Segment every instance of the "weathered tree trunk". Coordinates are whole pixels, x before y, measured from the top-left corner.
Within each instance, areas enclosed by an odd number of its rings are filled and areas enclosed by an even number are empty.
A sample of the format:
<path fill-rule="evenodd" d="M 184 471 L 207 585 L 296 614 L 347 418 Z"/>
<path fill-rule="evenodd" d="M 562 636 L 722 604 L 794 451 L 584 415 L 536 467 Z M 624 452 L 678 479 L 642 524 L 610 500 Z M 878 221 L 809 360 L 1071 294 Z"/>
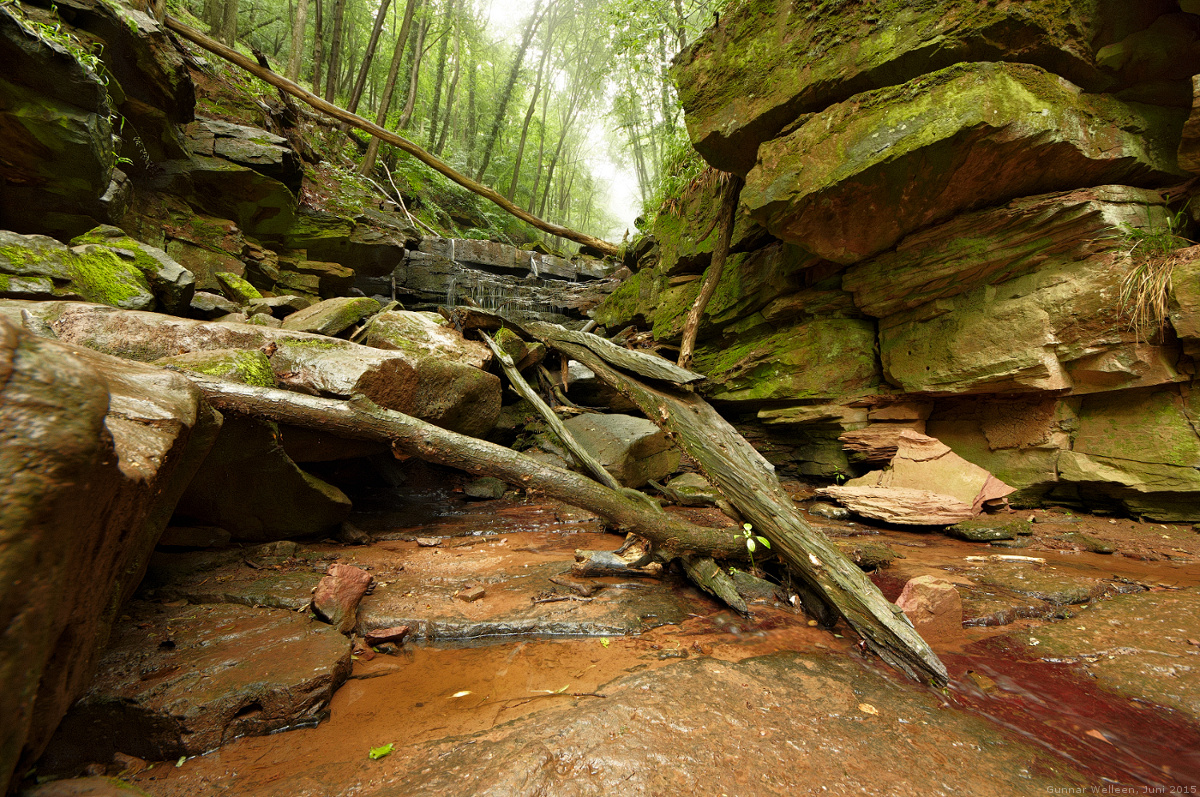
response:
<path fill-rule="evenodd" d="M 223 45 L 168 15 L 165 22 L 169 28 L 189 40 L 235 64 L 330 116 L 369 133 L 373 136 L 401 149 L 458 184 L 492 202 L 508 213 L 545 232 L 568 239 L 595 249 L 607 256 L 618 256 L 620 251 L 617 246 L 581 232 L 547 222 L 521 209 L 494 190 L 467 177 L 405 138 L 322 100 L 311 92 L 260 66 L 237 51 Z"/>
<path fill-rule="evenodd" d="M 588 346 L 569 341 L 558 326 L 533 322 L 525 327 L 549 346 L 582 363 L 637 404 L 644 414 L 670 433 L 683 450 L 697 462 L 711 483 L 752 523 L 755 531 L 771 541 L 773 551 L 782 557 L 794 574 L 820 593 L 882 659 L 914 679 L 943 685 L 948 681 L 945 667 L 897 607 L 886 600 L 864 573 L 822 535 L 807 524 L 777 480 L 772 466 L 698 394 L 651 386 L 615 369 Z"/>
<path fill-rule="evenodd" d="M 455 94 L 460 79 L 462 63 L 461 52 L 462 39 L 461 28 L 456 26 L 453 58 L 455 63 L 451 79 L 447 90 L 446 103 L 446 112 L 443 124 L 434 149 L 434 154 L 440 157 L 443 152 L 451 127 L 452 118 L 460 118 L 454 106 Z"/>
<path fill-rule="evenodd" d="M 464 146 L 467 152 L 466 171 L 471 174 L 474 170 L 474 163 L 476 148 L 477 117 L 476 106 L 477 73 L 479 66 L 475 61 L 473 52 L 468 75 L 468 97 L 467 118 L 464 135 Z M 531 207 L 528 212 L 533 212 Z"/>
<path fill-rule="evenodd" d="M 737 208 L 743 181 L 740 176 L 731 174 L 726 177 L 718 227 L 718 238 L 701 289 L 686 318 L 678 364 L 681 368 L 691 368 L 697 335 L 703 314 L 718 286 L 729 251 Z"/>
<path fill-rule="evenodd" d="M 328 68 L 328 72 L 324 97 L 326 101 L 331 103 L 335 102 L 338 84 L 343 33 L 343 22 L 346 0 L 334 0 L 334 5 Z M 314 84 L 314 91 L 318 88 Z"/>
<path fill-rule="evenodd" d="M 225 0 L 224 4 L 220 38 L 231 47 L 235 46 L 237 31 L 237 19 L 239 7 L 239 0 Z"/>
<path fill-rule="evenodd" d="M 490 132 L 486 141 L 481 163 L 475 177 L 476 182 L 482 182 L 500 133 L 508 105 L 511 99 L 524 57 L 542 17 L 542 0 L 538 0 L 524 32 L 522 40 L 500 99 Z"/>
<path fill-rule="evenodd" d="M 384 128 L 403 58 L 403 54 L 418 0 L 408 0 L 402 25 L 396 40 L 387 78 L 377 111 L 376 124 L 380 129 Z M 373 172 L 381 140 L 376 136 L 372 136 L 360 167 L 360 174 L 369 175 Z"/>
<path fill-rule="evenodd" d="M 289 80 L 294 82 L 298 81 L 301 66 L 303 47 L 306 30 L 309 0 L 298 0 L 291 35 L 291 45 L 288 64 L 286 70 L 286 76 Z"/>
<path fill-rule="evenodd" d="M 451 432 L 394 411 L 382 409 L 365 398 L 341 401 L 218 380 L 191 372 L 183 374 L 193 381 L 217 409 L 329 432 L 344 438 L 388 442 L 397 452 L 478 475 L 492 475 L 514 485 L 540 490 L 548 496 L 606 517 L 618 528 L 635 533 L 651 541 L 662 559 L 694 553 L 721 559 L 744 560 L 745 550 L 740 535 L 687 523 L 666 513 L 654 511 L 644 502 L 608 488 L 580 474 L 544 464 L 505 447 Z"/>
<path fill-rule="evenodd" d="M 311 77 L 314 94 L 319 93 L 321 89 L 321 78 L 323 73 L 324 55 L 324 23 L 323 0 L 314 0 L 314 25 L 313 64 Z"/>
<path fill-rule="evenodd" d="M 391 0 L 382 0 L 366 48 L 355 83 L 352 89 L 347 109 L 351 113 L 355 113 L 362 96 L 381 32 Z"/>

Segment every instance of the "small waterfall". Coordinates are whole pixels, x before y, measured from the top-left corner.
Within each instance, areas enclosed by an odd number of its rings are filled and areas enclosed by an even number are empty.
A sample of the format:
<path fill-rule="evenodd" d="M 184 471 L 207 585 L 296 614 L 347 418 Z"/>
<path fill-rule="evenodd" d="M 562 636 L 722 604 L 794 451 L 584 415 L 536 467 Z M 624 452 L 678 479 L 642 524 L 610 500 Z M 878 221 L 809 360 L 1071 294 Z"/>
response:
<path fill-rule="evenodd" d="M 445 304 L 452 308 L 456 306 L 457 292 L 457 274 L 451 274 L 447 287 Z"/>

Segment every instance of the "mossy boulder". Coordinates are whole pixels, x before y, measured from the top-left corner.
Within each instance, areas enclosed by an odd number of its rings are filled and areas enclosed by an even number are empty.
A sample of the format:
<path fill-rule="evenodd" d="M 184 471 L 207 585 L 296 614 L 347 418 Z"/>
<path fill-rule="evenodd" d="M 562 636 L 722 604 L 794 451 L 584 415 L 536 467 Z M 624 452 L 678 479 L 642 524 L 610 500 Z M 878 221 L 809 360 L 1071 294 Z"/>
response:
<path fill-rule="evenodd" d="M 939 0 L 903 3 L 892 0 L 869 0 L 859 3 L 821 3 L 782 9 L 772 0 L 752 0 L 724 10 L 719 21 L 678 57 L 673 70 L 691 139 L 704 158 L 720 169 L 744 174 L 753 167 L 760 144 L 775 137 L 802 114 L 819 112 L 860 92 L 896 85 L 961 61 L 1007 61 L 1035 64 L 1095 93 L 1159 76 L 1153 72 L 1125 75 L 1119 64 L 1097 65 L 1095 51 L 1147 27 L 1162 14 L 1179 9 L 1166 0 L 1130 4 L 1113 0 L 1053 0 L 1037 4 Z M 1186 48 L 1169 50 L 1163 56 L 1186 62 Z"/>
<path fill-rule="evenodd" d="M 96 244 L 113 250 L 126 259 L 132 258 L 132 262 L 144 275 L 164 311 L 173 314 L 182 314 L 187 311 L 195 291 L 195 279 L 193 274 L 173 259 L 163 250 L 132 238 L 119 228 L 103 224 L 72 240 L 72 245 Z"/>
<path fill-rule="evenodd" d="M 256 170 L 221 158 L 194 155 L 184 169 L 194 191 L 192 199 L 200 207 L 212 215 L 233 220 L 249 234 L 262 236 L 284 232 L 292 226 L 296 217 L 297 199 L 295 193 L 283 183 Z"/>
<path fill-rule="evenodd" d="M 1200 399 L 1194 391 L 1171 388 L 1131 390 L 1085 396 L 1081 405 L 1072 450 L 1062 452 L 1058 463 L 1061 480 L 1074 483 L 1083 500 L 1117 501 L 1130 512 L 1163 521 L 1200 521 L 1200 439 L 1192 422 L 1200 412 Z"/>
<path fill-rule="evenodd" d="M 1188 377 L 1177 368 L 1172 349 L 1139 342 L 1119 298 L 1121 280 L 1136 266 L 1121 253 L 1096 254 L 1081 260 L 1043 261 L 1041 270 L 994 285 L 981 285 L 961 294 L 937 300 L 880 321 L 880 353 L 886 379 L 905 391 L 938 393 L 1021 392 L 1071 389 L 1078 393 L 1178 382 Z"/>
<path fill-rule="evenodd" d="M 482 343 L 467 340 L 439 314 L 431 312 L 420 312 L 393 310 L 376 315 L 371 320 L 364 341 L 366 345 L 384 349 L 399 350 L 421 355 L 429 355 L 482 369 L 492 362 L 492 354 Z"/>
<path fill-rule="evenodd" d="M 216 349 L 216 350 L 198 351 L 162 358 L 154 362 L 158 365 L 168 366 L 253 386 L 276 387 L 276 381 L 269 358 L 260 350 Z"/>
<path fill-rule="evenodd" d="M 252 302 L 263 299 L 262 293 L 242 277 L 231 272 L 218 272 L 214 275 L 220 283 L 226 296 L 240 305 L 248 305 Z"/>
<path fill-rule="evenodd" d="M 24 236 L 0 230 L 0 295 L 26 299 L 30 283 L 49 289 L 46 293 L 28 298 L 78 298 L 128 309 L 153 309 L 157 304 L 149 283 L 138 264 L 138 255 L 127 250 L 92 244 L 68 247 L 50 238 L 42 236 Z"/>
<path fill-rule="evenodd" d="M 1176 156 L 1185 110 L 1124 103 L 1105 95 L 1083 94 L 1076 86 L 1037 67 L 1023 64 L 972 63 L 959 64 L 897 86 L 864 93 L 818 113 L 790 134 L 765 144 L 742 192 L 742 203 L 772 234 L 838 263 L 853 263 L 892 247 L 905 235 L 968 210 L 1001 203 L 1017 197 L 1100 184 L 1161 185 L 1180 178 Z"/>
<path fill-rule="evenodd" d="M 710 376 L 704 390 L 710 399 L 720 401 L 752 401 L 793 399 L 827 400 L 870 391 L 879 381 L 875 350 L 875 327 L 872 321 L 858 319 L 821 318 L 732 340 L 710 340 L 696 348 L 695 370 Z"/>
<path fill-rule="evenodd" d="M 377 301 L 368 297 L 341 297 L 323 301 L 287 316 L 283 321 L 283 329 L 327 335 L 336 335 L 382 309 Z"/>

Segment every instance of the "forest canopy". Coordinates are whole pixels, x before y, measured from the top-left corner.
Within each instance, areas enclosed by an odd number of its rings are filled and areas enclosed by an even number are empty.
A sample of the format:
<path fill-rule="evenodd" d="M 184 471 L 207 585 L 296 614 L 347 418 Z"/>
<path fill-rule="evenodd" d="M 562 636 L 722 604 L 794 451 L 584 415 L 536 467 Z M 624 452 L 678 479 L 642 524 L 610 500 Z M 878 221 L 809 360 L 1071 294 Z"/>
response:
<path fill-rule="evenodd" d="M 193 13 L 218 39 L 264 53 L 273 68 L 331 102 L 394 130 L 538 217 L 602 237 L 619 238 L 639 209 L 649 217 L 703 167 L 688 142 L 675 92 L 667 73 L 672 58 L 709 25 L 725 0 L 195 0 L 171 11 Z M 359 167 L 365 175 L 379 167 L 378 142 L 372 142 Z M 404 170 L 404 156 L 386 163 Z M 624 213 L 613 213 L 614 200 Z"/>

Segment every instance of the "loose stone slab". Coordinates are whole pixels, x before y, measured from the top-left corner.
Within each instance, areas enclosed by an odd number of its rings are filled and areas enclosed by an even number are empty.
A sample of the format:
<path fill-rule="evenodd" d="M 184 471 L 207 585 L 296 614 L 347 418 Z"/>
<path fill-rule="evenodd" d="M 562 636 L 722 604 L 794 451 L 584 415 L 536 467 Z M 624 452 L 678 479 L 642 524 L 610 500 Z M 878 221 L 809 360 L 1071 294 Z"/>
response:
<path fill-rule="evenodd" d="M 132 619 L 116 633 L 101 662 L 100 674 L 89 691 L 74 707 L 57 731 L 47 765 L 52 769 L 86 761 L 109 760 L 117 751 L 151 760 L 162 760 L 203 753 L 233 739 L 318 722 L 325 715 L 331 695 L 350 673 L 350 642 L 336 630 L 296 612 L 252 609 L 230 605 L 171 607 L 137 601 L 127 610 Z"/>

